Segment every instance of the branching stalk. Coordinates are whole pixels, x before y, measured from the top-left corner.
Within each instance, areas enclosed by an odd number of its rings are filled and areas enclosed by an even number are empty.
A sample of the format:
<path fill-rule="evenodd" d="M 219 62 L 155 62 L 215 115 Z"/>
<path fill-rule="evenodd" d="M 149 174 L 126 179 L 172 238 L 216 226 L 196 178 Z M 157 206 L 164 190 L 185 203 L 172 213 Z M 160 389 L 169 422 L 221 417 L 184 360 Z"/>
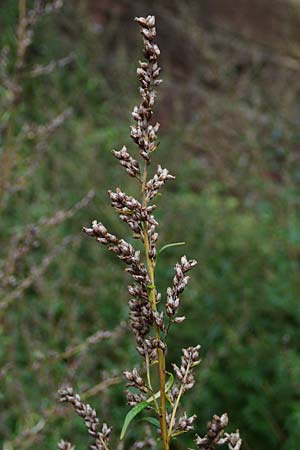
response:
<path fill-rule="evenodd" d="M 160 408 L 159 413 L 161 432 L 161 436 L 164 450 L 169 450 L 169 441 L 167 432 L 166 413 L 167 415 L 166 404 L 166 395 L 165 391 L 166 379 L 166 367 L 165 354 L 162 349 L 158 348 L 158 371 L 160 387 Z M 155 265 L 154 261 L 150 259 L 149 254 L 150 249 L 147 224 L 144 225 L 143 237 L 148 271 L 150 282 L 149 302 L 153 311 L 157 311 L 156 300 L 155 275 Z M 146 186 L 147 180 L 147 164 L 145 164 L 142 187 L 143 207 L 147 208 Z M 160 331 L 157 325 L 154 324 L 156 337 L 160 342 Z"/>
<path fill-rule="evenodd" d="M 125 146 L 119 151 L 112 152 L 130 176 L 136 179 L 141 185 L 141 202 L 116 188 L 115 192 L 108 191 L 112 206 L 119 215 L 120 219 L 128 225 L 133 233 L 133 237 L 142 241 L 144 258 L 131 244 L 109 232 L 101 222 L 93 221 L 92 226 L 82 230 L 88 235 L 95 238 L 100 243 L 105 245 L 127 265 L 127 269 L 134 282 L 127 287 L 132 298 L 129 302 L 130 318 L 130 325 L 135 337 L 137 351 L 143 359 L 146 367 L 146 377 L 141 376 L 136 368 L 123 372 L 129 388 L 126 392 L 128 404 L 132 407 L 125 418 L 121 434 L 123 440 L 130 423 L 137 415 L 146 410 L 156 411 L 159 417 L 159 434 L 163 450 L 169 450 L 172 438 L 192 430 L 196 415 L 189 417 L 184 413 L 182 417 L 176 418 L 183 394 L 194 386 L 193 368 L 199 364 L 199 346 L 184 348 L 180 366 L 172 365 L 178 381 L 168 388 L 168 395 L 166 391 L 166 354 L 167 346 L 166 339 L 170 326 L 184 321 L 186 317 L 177 315 L 180 304 L 180 297 L 189 281 L 188 271 L 196 265 L 196 260 L 188 260 L 184 255 L 175 266 L 175 273 L 171 287 L 167 288 L 165 310 L 161 311 L 161 295 L 156 288 L 155 271 L 158 233 L 157 229 L 158 223 L 153 214 L 156 206 L 151 202 L 162 186 L 169 180 L 175 178 L 159 165 L 153 178 L 148 179 L 148 168 L 151 162 L 151 154 L 158 148 L 157 135 L 159 124 L 152 125 L 153 107 L 156 96 L 156 87 L 162 82 L 158 78 L 160 70 L 158 63 L 159 49 L 154 40 L 156 33 L 154 16 L 136 18 L 143 37 L 145 62 L 140 61 L 137 73 L 140 83 L 141 103 L 133 109 L 132 116 L 136 123 L 131 128 L 131 137 L 138 147 L 139 155 L 144 159 L 144 169 L 140 170 L 139 162 L 129 154 Z M 208 426 L 208 434 L 203 438 L 197 437 L 195 442 L 199 450 L 212 450 L 217 446 L 228 443 L 230 450 L 240 450 L 241 442 L 238 434 L 224 434 L 227 414 L 220 417 L 216 416 Z M 153 363 L 157 364 L 159 384 L 159 392 L 154 392 L 151 380 L 151 367 Z M 137 443 L 139 448 L 155 448 L 156 444 L 146 439 Z M 74 403 L 73 390 L 69 393 L 65 389 L 62 400 Z M 98 439 L 98 450 L 105 450 L 108 443 L 108 437 L 104 444 Z M 84 415 L 84 408 L 78 404 L 78 413 Z M 172 404 L 172 410 L 168 411 L 167 399 Z M 90 417 L 86 414 L 86 423 L 90 424 Z M 150 404 L 153 400 L 154 409 Z M 175 378 L 171 375 L 172 383 Z"/>
<path fill-rule="evenodd" d="M 190 369 L 190 362 L 187 367 L 185 376 L 184 377 L 183 382 L 180 387 L 178 396 L 176 400 L 173 408 L 171 417 L 170 422 L 168 433 L 168 440 L 170 440 L 172 436 L 172 434 L 173 428 L 175 423 L 176 415 L 184 389 L 185 384 L 186 384 Z"/>

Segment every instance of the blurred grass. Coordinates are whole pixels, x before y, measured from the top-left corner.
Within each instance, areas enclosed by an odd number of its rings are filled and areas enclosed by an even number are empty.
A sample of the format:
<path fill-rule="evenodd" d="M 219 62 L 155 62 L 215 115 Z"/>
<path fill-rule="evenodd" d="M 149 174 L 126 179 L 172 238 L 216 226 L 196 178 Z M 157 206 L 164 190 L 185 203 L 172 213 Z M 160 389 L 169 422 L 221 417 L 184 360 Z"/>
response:
<path fill-rule="evenodd" d="M 176 176 L 176 181 L 168 185 L 159 201 L 160 244 L 186 240 L 186 248 L 173 248 L 161 255 L 157 270 L 160 289 L 164 292 L 172 277 L 174 264 L 183 252 L 200 261 L 182 303 L 182 311 L 188 318 L 176 334 L 169 356 L 179 359 L 181 347 L 201 343 L 203 356 L 194 393 L 186 398 L 188 411 L 197 413 L 200 430 L 213 413 L 228 412 L 232 427 L 239 427 L 247 449 L 298 450 L 300 434 L 299 263 L 300 254 L 298 149 L 299 131 L 299 74 L 271 61 L 269 55 L 198 21 L 194 2 L 172 10 L 166 1 L 167 14 L 162 5 L 157 7 L 165 81 L 157 110 L 162 125 L 160 150 L 156 158 Z M 1 323 L 0 363 L 7 371 L 0 383 L 2 417 L 0 435 L 7 448 L 54 449 L 59 437 L 70 438 L 80 449 L 86 447 L 86 434 L 83 425 L 65 410 L 42 422 L 45 412 L 56 404 L 56 391 L 62 382 L 71 381 L 80 392 L 90 388 L 104 378 L 139 363 L 131 338 L 126 332 L 121 341 L 99 343 L 83 354 L 70 359 L 34 366 L 49 350 L 60 352 L 81 342 L 99 329 L 113 329 L 127 317 L 127 278 L 121 265 L 103 249 L 80 234 L 81 227 L 97 217 L 115 232 L 129 237 L 128 230 L 114 218 L 105 191 L 118 185 L 134 195 L 134 188 L 111 156 L 111 150 L 128 143 L 129 112 L 138 98 L 134 66 L 139 55 L 137 29 L 126 19 L 146 8 L 142 4 L 127 7 L 125 16 L 111 16 L 104 24 L 103 32 L 97 35 L 88 28 L 88 20 L 77 7 L 67 4 L 62 15 L 45 19 L 38 28 L 30 57 L 30 63 L 44 63 L 74 51 L 75 63 L 47 77 L 27 82 L 20 120 L 43 122 L 70 105 L 75 113 L 56 135 L 26 191 L 9 199 L 1 223 L 2 241 L 24 225 L 73 204 L 91 188 L 96 189 L 96 198 L 87 208 L 49 233 L 44 232 L 40 244 L 26 262 L 29 267 L 64 237 L 74 235 L 80 238 L 51 264 L 48 270 L 5 314 Z M 121 384 L 90 399 L 102 419 L 114 424 L 116 436 L 127 410 Z M 8 1 L 1 6 L 1 44 L 14 42 L 13 32 L 17 19 L 15 1 Z M 42 430 L 18 439 L 21 432 L 38 424 Z M 124 30 L 130 44 L 125 43 Z"/>

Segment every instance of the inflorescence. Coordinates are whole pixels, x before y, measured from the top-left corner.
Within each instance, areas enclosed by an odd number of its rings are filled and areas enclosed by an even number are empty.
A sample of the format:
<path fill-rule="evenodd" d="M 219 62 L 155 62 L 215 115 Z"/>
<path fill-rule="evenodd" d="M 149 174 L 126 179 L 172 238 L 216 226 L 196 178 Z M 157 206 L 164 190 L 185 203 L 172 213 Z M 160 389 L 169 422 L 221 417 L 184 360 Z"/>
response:
<path fill-rule="evenodd" d="M 143 402 L 147 404 L 146 410 L 154 411 L 159 420 L 158 432 L 156 437 L 164 450 L 169 450 L 170 442 L 174 437 L 193 430 L 196 415 L 188 416 L 186 412 L 180 413 L 180 403 L 184 393 L 195 385 L 194 369 L 200 363 L 199 354 L 200 346 L 190 347 L 182 350 L 181 365 L 172 364 L 176 381 L 172 383 L 173 374 L 167 384 L 167 339 L 170 326 L 181 323 L 186 317 L 177 315 L 180 305 L 180 297 L 189 281 L 187 273 L 198 263 L 194 260 L 189 260 L 185 255 L 175 266 L 175 273 L 172 284 L 167 290 L 164 305 L 155 283 L 155 270 L 157 253 L 158 223 L 154 215 L 156 207 L 152 202 L 166 182 L 174 179 L 167 169 L 158 166 L 155 174 L 149 180 L 148 173 L 152 154 L 158 147 L 157 135 L 160 125 L 152 122 L 154 104 L 156 97 L 156 89 L 162 81 L 159 77 L 160 69 L 158 62 L 160 51 L 154 40 L 156 36 L 155 16 L 135 18 L 140 28 L 143 39 L 145 61 L 139 63 L 137 74 L 140 84 L 141 103 L 133 109 L 132 116 L 135 122 L 131 129 L 131 137 L 137 146 L 141 161 L 130 155 L 125 145 L 120 151 L 113 150 L 113 154 L 129 175 L 137 180 L 141 189 L 141 200 L 128 195 L 119 188 L 108 192 L 112 206 L 123 222 L 127 223 L 134 238 L 141 241 L 143 251 L 138 250 L 130 243 L 110 233 L 102 223 L 94 220 L 91 227 L 84 227 L 83 231 L 117 255 L 127 266 L 126 270 L 132 276 L 132 283 L 127 287 L 131 298 L 129 302 L 129 323 L 135 337 L 137 350 L 143 359 L 143 366 L 141 370 L 135 368 L 125 372 L 127 401 L 130 406 L 135 407 Z M 79 396 L 74 394 L 70 387 L 59 392 L 61 400 L 72 404 L 78 414 L 83 418 L 94 441 L 92 449 L 103 450 L 108 448 L 111 429 L 105 423 L 100 430 L 95 411 L 88 405 L 82 403 Z M 220 417 L 216 416 L 209 422 L 206 435 L 202 438 L 196 435 L 195 444 L 199 450 L 210 450 L 222 444 L 228 444 L 229 450 L 240 450 L 241 440 L 238 433 L 228 434 L 224 431 L 228 421 L 227 413 Z M 145 441 L 137 441 L 134 448 L 156 448 L 154 438 L 147 436 Z M 153 377 L 156 370 L 157 378 Z"/>

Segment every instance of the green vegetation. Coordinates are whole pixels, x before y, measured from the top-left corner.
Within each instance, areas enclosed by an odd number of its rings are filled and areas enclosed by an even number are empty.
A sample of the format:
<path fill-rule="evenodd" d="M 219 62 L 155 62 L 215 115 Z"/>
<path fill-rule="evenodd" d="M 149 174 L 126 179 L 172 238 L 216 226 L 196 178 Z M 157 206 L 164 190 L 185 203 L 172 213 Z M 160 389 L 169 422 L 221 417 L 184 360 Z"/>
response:
<path fill-rule="evenodd" d="M 281 58 L 276 62 L 257 47 L 199 21 L 198 2 L 188 2 L 184 11 L 176 3 L 173 12 L 153 8 L 162 31 L 161 47 L 164 84 L 157 109 L 162 127 L 159 159 L 176 177 L 176 182 L 165 187 L 160 234 L 160 246 L 176 241 L 183 235 L 187 246 L 169 248 L 159 256 L 157 276 L 160 289 L 163 293 L 173 275 L 172 267 L 183 251 L 199 260 L 191 284 L 182 303 L 182 313 L 190 317 L 177 336 L 178 350 L 169 359 L 179 358 L 181 349 L 197 339 L 202 345 L 202 363 L 197 373 L 198 382 L 187 409 L 198 415 L 198 422 L 203 424 L 215 413 L 229 412 L 231 429 L 240 428 L 245 450 L 298 450 L 300 435 L 300 285 L 299 134 L 299 73 L 285 66 Z M 56 391 L 67 380 L 87 396 L 102 418 L 121 427 L 126 413 L 123 379 L 118 379 L 123 370 L 138 363 L 130 334 L 123 329 L 114 336 L 65 354 L 66 350 L 77 346 L 99 330 L 116 330 L 127 315 L 126 277 L 114 257 L 80 233 L 91 218 L 101 218 L 111 231 L 124 235 L 127 227 L 112 217 L 104 191 L 112 186 L 127 185 L 127 179 L 111 156 L 111 151 L 124 143 L 130 148 L 128 113 L 136 102 L 133 86 L 137 86 L 134 64 L 138 54 L 138 38 L 129 19 L 140 13 L 139 6 L 129 6 L 123 15 L 113 10 L 103 22 L 104 32 L 95 34 L 88 25 L 91 20 L 83 2 L 69 2 L 60 13 L 45 17 L 38 26 L 28 56 L 28 65 L 45 64 L 73 52 L 74 62 L 46 76 L 25 79 L 23 99 L 14 118 L 15 140 L 25 122 L 43 125 L 70 106 L 74 113 L 52 136 L 40 162 L 22 190 L 5 196 L 5 206 L 1 213 L 0 233 L 1 239 L 0 258 L 5 261 L 14 236 L 27 225 L 71 207 L 93 188 L 96 193 L 95 199 L 71 217 L 54 227 L 42 227 L 38 243 L 16 267 L 16 279 L 21 280 L 68 236 L 72 240 L 32 284 L 0 314 L 0 439 L 6 449 L 54 449 L 59 437 L 70 438 L 81 449 L 85 448 L 86 438 L 84 426 L 57 406 Z M 5 0 L 0 9 L 1 45 L 16 45 L 17 1 Z M 21 174 L 35 148 L 29 140 L 22 145 L 17 171 Z M 1 302 L 15 287 L 1 284 Z M 112 379 L 112 385 L 102 391 L 101 382 Z M 125 35 L 115 36 L 118 25 Z M 5 111 L 1 111 L 1 123 L 6 120 Z"/>

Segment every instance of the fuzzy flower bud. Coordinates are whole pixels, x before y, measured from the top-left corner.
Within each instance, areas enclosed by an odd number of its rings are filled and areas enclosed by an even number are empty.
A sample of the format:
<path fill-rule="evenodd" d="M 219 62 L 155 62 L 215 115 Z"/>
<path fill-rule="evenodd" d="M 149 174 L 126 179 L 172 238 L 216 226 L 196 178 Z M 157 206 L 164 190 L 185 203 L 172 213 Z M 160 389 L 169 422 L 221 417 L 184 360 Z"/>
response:
<path fill-rule="evenodd" d="M 189 277 L 184 275 L 198 263 L 194 260 L 187 260 L 186 256 L 182 256 L 180 263 L 177 263 L 175 267 L 175 275 L 173 279 L 173 286 L 167 289 L 167 295 L 166 310 L 169 317 L 174 317 L 176 314 L 179 307 L 180 301 L 179 296 L 184 290 L 189 281 Z"/>
<path fill-rule="evenodd" d="M 75 446 L 74 446 L 70 443 L 66 441 L 62 440 L 61 440 L 58 445 L 58 450 L 75 450 Z"/>
<path fill-rule="evenodd" d="M 166 169 L 163 169 L 159 164 L 158 167 L 157 172 L 151 180 L 149 180 L 146 186 L 147 196 L 150 201 L 158 192 L 161 186 L 163 186 L 167 181 L 171 179 L 175 179 L 176 178 L 168 173 L 170 172 Z"/>
<path fill-rule="evenodd" d="M 140 170 L 138 161 L 131 157 L 127 150 L 127 149 L 124 145 L 121 150 L 117 151 L 113 150 L 112 152 L 114 156 L 118 159 L 120 163 L 125 169 L 130 176 L 135 177 L 140 174 Z"/>

